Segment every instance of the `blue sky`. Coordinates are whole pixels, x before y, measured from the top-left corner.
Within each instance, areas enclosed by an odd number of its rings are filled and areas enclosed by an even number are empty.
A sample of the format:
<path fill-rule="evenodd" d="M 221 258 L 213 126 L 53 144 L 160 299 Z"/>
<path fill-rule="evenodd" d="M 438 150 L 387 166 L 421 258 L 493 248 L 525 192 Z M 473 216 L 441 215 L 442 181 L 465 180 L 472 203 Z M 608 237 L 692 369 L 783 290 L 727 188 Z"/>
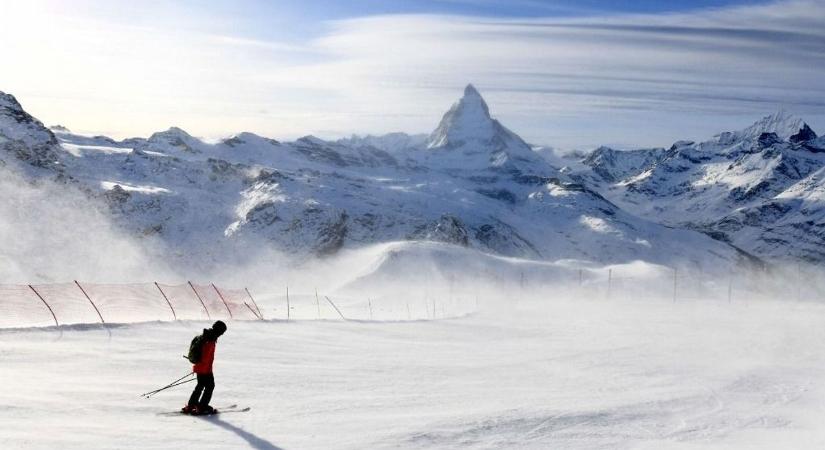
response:
<path fill-rule="evenodd" d="M 195 10 L 206 7 L 215 13 L 238 15 L 262 22 L 272 19 L 280 20 L 284 18 L 303 21 L 316 21 L 388 14 L 450 14 L 495 17 L 581 16 L 610 13 L 653 13 L 681 11 L 737 5 L 759 4 L 753 1 L 709 0 L 677 1 L 669 0 L 578 0 L 574 1 L 566 0 L 547 1 L 539 0 L 378 0 L 367 1 L 361 0 L 350 1 L 330 0 L 303 1 L 299 0 L 246 0 L 238 1 L 222 0 L 200 1 L 187 0 L 176 4 L 182 9 Z"/>
<path fill-rule="evenodd" d="M 0 74 L 0 90 L 16 95 L 28 110 L 49 124 L 61 123 L 78 132 L 107 134 L 117 137 L 140 136 L 175 124 L 199 136 L 215 138 L 246 130 L 284 140 L 312 133 L 325 138 L 394 131 L 429 132 L 470 81 L 480 89 L 498 119 L 531 142 L 563 148 L 590 148 L 603 144 L 625 147 L 666 146 L 676 139 L 702 139 L 724 130 L 741 128 L 781 107 L 802 116 L 817 130 L 825 132 L 825 89 L 820 82 L 825 69 L 825 1 L 793 0 L 759 2 L 701 1 L 633 1 L 445 0 L 441 1 L 221 0 L 204 1 L 34 0 L 26 2 L 0 0 L 0 16 L 7 18 L 0 32 L 0 47 L 6 62 Z"/>
<path fill-rule="evenodd" d="M 518 0 L 359 0 L 350 1 L 330 0 L 187 0 L 171 2 L 149 0 L 136 4 L 121 1 L 105 2 L 94 0 L 75 0 L 70 9 L 85 9 L 87 13 L 103 15 L 111 19 L 156 21 L 159 14 L 166 14 L 170 20 L 183 15 L 204 18 L 203 24 L 216 25 L 207 18 L 221 17 L 226 31 L 239 32 L 246 36 L 259 39 L 303 39 L 323 32 L 328 21 L 379 15 L 412 14 L 441 14 L 496 18 L 579 17 L 610 14 L 661 13 L 764 3 L 755 1 L 711 0 L 678 1 L 668 0 L 580 0 L 576 1 Z"/>

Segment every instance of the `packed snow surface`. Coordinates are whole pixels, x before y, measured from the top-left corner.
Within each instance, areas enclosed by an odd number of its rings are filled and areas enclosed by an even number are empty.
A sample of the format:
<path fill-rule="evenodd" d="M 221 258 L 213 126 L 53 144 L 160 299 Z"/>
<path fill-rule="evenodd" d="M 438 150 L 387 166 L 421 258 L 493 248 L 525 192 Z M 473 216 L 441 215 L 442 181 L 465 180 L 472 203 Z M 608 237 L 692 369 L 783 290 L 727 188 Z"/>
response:
<path fill-rule="evenodd" d="M 90 326 L 61 329 L 1 331 L 0 447 L 7 449 L 173 448 L 226 449 L 536 448 L 605 449 L 640 448 L 824 448 L 825 434 L 821 425 L 825 412 L 825 329 L 825 308 L 821 304 L 789 302 L 684 302 L 589 299 L 565 300 L 550 297 L 538 302 L 514 299 L 483 303 L 476 314 L 461 319 L 403 322 L 232 322 L 218 344 L 215 368 L 217 386 L 212 404 L 249 406 L 252 411 L 201 418 L 158 414 L 179 409 L 185 402 L 192 384 L 144 400 L 139 394 L 161 386 L 190 370 L 180 355 L 206 322 L 151 323 L 105 328 Z"/>

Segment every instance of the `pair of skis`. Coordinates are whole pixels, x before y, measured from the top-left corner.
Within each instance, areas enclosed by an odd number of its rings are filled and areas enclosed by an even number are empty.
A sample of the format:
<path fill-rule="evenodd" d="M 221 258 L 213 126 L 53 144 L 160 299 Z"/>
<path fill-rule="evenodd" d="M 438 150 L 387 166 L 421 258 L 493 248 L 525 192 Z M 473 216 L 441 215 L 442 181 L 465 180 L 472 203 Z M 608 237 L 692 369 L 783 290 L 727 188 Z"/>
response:
<path fill-rule="evenodd" d="M 208 414 L 191 414 L 180 411 L 181 410 L 175 411 L 162 412 L 157 415 L 166 416 L 175 416 L 186 415 L 198 417 L 206 417 L 216 415 L 221 415 L 231 413 L 239 413 L 246 412 L 250 411 L 251 407 L 240 407 L 236 404 L 232 404 L 215 408 L 216 412 Z"/>

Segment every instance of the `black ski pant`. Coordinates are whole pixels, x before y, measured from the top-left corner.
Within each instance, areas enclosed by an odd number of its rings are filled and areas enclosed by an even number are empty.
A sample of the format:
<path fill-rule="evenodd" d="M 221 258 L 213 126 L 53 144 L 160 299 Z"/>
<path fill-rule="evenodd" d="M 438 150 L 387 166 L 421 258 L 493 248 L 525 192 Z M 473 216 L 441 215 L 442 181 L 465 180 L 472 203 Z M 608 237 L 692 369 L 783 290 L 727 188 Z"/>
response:
<path fill-rule="evenodd" d="M 212 373 L 206 374 L 197 374 L 197 384 L 189 400 L 188 405 L 193 406 L 197 405 L 201 407 L 207 406 L 211 400 L 212 394 L 215 386 L 214 377 Z M 204 394 L 201 396 L 201 391 Z"/>

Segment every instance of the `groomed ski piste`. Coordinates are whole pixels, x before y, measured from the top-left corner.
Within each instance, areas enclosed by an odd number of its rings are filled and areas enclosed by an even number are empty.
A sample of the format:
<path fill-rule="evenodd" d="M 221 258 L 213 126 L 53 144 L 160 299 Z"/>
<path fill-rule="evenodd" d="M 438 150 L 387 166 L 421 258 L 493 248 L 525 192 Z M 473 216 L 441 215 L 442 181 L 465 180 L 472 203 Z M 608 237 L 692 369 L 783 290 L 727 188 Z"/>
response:
<path fill-rule="evenodd" d="M 159 413 L 178 410 L 186 401 L 191 385 L 166 391 L 146 401 L 138 395 L 190 370 L 180 355 L 188 340 L 209 323 L 203 322 L 147 323 L 106 327 L 99 325 L 1 332 L 0 443 L 4 449 L 177 448 L 221 449 L 510 448 L 820 448 L 825 441 L 821 420 L 825 411 L 823 306 L 815 304 L 733 304 L 646 302 L 607 302 L 582 299 L 522 304 L 508 318 L 488 310 L 462 319 L 384 323 L 316 321 L 232 322 L 217 346 L 215 405 L 236 404 L 251 408 L 250 412 L 206 417 L 167 417 Z"/>
<path fill-rule="evenodd" d="M 640 295 L 627 280 L 653 287 L 666 271 L 646 263 L 578 269 L 574 261 L 530 265 L 525 261 L 487 256 L 438 244 L 406 244 L 383 247 L 372 265 L 341 290 L 368 293 L 381 287 L 386 294 L 373 298 L 373 319 L 361 304 L 340 305 L 349 321 L 326 314 L 318 321 L 315 301 L 295 293 L 295 313 L 286 321 L 281 294 L 258 298 L 265 320 L 233 320 L 216 348 L 214 406 L 237 405 L 250 411 L 203 417 L 169 414 L 184 405 L 192 387 L 191 382 L 145 399 L 139 394 L 161 387 L 192 369 L 183 356 L 191 338 L 212 322 L 183 320 L 117 324 L 85 324 L 0 330 L 0 424 L 0 445 L 3 449 L 178 448 L 218 449 L 549 448 L 581 449 L 820 448 L 825 442 L 821 420 L 825 412 L 825 310 L 813 291 L 760 295 L 723 284 L 696 293 L 684 278 L 676 296 L 666 293 L 671 281 L 663 277 L 659 295 Z M 485 285 L 452 276 L 455 299 L 424 313 L 424 289 L 440 301 L 450 295 L 433 281 L 411 283 L 417 288 L 399 289 L 411 261 L 421 261 L 422 255 L 449 260 L 466 270 L 476 264 L 495 266 L 497 276 L 516 280 Z M 423 303 L 408 316 L 397 301 L 413 297 Z M 611 291 L 606 290 L 604 274 L 613 277 Z M 471 292 L 478 300 L 457 300 Z"/>

